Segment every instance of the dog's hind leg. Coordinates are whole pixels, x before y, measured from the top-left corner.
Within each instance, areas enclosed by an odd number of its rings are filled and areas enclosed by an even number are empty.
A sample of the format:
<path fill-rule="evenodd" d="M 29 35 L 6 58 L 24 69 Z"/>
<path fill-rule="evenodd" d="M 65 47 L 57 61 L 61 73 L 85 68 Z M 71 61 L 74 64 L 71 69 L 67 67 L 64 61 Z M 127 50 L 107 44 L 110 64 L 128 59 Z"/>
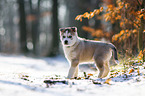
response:
<path fill-rule="evenodd" d="M 99 59 L 95 59 L 95 61 L 96 65 L 99 70 L 99 73 L 98 78 L 103 78 L 104 76 L 103 75 L 105 71 L 104 61 L 98 58 Z"/>
<path fill-rule="evenodd" d="M 106 63 L 105 61 L 104 68 L 104 73 L 102 77 L 106 77 L 108 74 L 110 69 L 109 68 L 109 61 L 107 61 Z"/>

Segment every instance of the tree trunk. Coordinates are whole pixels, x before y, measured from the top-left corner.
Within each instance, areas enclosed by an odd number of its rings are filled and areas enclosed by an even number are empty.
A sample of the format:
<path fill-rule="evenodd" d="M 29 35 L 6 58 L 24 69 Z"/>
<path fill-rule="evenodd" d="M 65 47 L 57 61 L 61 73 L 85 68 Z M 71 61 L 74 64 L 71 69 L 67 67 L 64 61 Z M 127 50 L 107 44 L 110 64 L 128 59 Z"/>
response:
<path fill-rule="evenodd" d="M 20 21 L 19 26 L 20 24 L 20 48 L 21 52 L 25 53 L 28 52 L 27 45 L 27 36 L 26 23 L 26 16 L 25 11 L 25 7 L 24 3 L 25 5 L 24 0 L 17 0 L 17 2 L 19 5 L 19 11 Z"/>
<path fill-rule="evenodd" d="M 144 24 L 144 20 L 142 16 L 141 21 L 141 23 L 138 34 L 138 48 L 140 52 L 142 50 L 143 52 L 143 36 Z"/>
<path fill-rule="evenodd" d="M 58 54 L 59 48 L 59 37 L 58 24 L 58 0 L 53 0 L 52 13 L 53 11 L 52 20 L 52 24 L 53 22 L 52 27 L 52 38 L 53 36 L 51 47 L 49 50 L 50 50 L 50 54 L 47 55 L 50 56 L 54 56 Z"/>
<path fill-rule="evenodd" d="M 142 51 L 143 52 L 143 34 L 145 19 L 144 21 L 143 17 L 141 17 L 141 22 L 138 34 L 138 48 L 139 52 Z M 145 9 L 145 0 L 143 0 L 142 4 L 140 8 L 140 9 L 144 9 L 145 11 L 144 7 Z M 145 54 L 143 53 L 143 60 L 145 63 L 144 56 Z"/>
<path fill-rule="evenodd" d="M 3 18 L 2 14 L 3 12 L 3 6 L 1 5 L 4 5 L 3 2 L 0 2 L 0 29 L 3 28 L 3 23 L 2 25 L 3 20 L 2 22 Z M 2 46 L 3 48 L 2 43 L 2 36 L 0 34 L 0 53 L 2 50 Z"/>
<path fill-rule="evenodd" d="M 32 21 L 32 27 L 31 32 L 32 30 L 32 36 L 33 50 L 33 55 L 34 53 L 37 57 L 38 56 L 40 55 L 39 51 L 40 53 L 39 46 L 39 33 L 40 35 L 39 29 L 40 21 L 39 23 L 40 17 L 40 6 L 41 0 L 38 0 L 38 2 L 37 7 L 33 9 L 32 0 L 29 1 L 30 5 L 31 15 L 35 16 L 35 20 Z"/>

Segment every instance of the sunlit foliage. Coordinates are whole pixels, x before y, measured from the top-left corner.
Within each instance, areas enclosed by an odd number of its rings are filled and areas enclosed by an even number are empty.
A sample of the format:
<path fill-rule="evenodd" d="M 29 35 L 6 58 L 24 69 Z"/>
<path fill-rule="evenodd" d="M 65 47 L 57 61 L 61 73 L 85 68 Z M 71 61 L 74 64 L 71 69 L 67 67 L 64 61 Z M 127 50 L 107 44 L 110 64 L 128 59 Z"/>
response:
<path fill-rule="evenodd" d="M 115 0 L 117 1 L 109 0 L 104 1 L 107 2 L 112 2 L 110 3 L 105 4 L 105 7 L 100 7 L 100 9 L 94 9 L 94 11 L 90 12 L 86 12 L 83 14 L 79 15 L 74 19 L 82 21 L 84 17 L 89 19 L 95 16 L 100 16 L 103 21 L 103 18 L 106 22 L 110 22 L 110 24 L 116 24 L 116 22 L 119 23 L 119 28 L 118 28 L 120 32 L 116 34 L 114 31 L 114 33 L 104 32 L 103 31 L 99 29 L 95 29 L 87 27 L 83 27 L 84 30 L 89 32 L 93 35 L 91 36 L 102 37 L 106 37 L 104 38 L 111 36 L 111 41 L 114 42 L 120 43 L 123 42 L 127 49 L 126 43 L 130 42 L 130 39 L 134 40 L 129 44 L 132 48 L 135 44 L 137 47 L 137 43 L 138 33 L 141 27 L 141 21 L 142 19 L 145 20 L 145 11 L 144 6 L 142 9 L 142 7 L 144 4 L 143 0 Z M 144 34 L 144 31 L 141 33 Z M 113 36 L 111 35 L 114 34 Z"/>

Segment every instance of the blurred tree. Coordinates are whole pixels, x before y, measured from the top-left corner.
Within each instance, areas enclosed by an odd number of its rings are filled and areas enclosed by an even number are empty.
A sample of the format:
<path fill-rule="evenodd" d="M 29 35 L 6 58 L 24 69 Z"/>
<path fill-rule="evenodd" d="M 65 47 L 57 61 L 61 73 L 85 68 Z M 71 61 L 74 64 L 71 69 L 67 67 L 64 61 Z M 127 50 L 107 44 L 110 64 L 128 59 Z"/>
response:
<path fill-rule="evenodd" d="M 86 31 L 82 30 L 82 26 L 88 26 L 88 21 L 89 20 L 85 19 L 81 22 L 78 22 L 74 20 L 77 15 L 81 13 L 83 13 L 87 11 L 90 11 L 91 9 L 89 5 L 91 5 L 91 0 L 67 0 L 67 7 L 69 11 L 68 15 L 69 17 L 69 24 L 67 25 L 72 26 L 76 26 L 77 27 L 79 36 L 83 37 L 88 38 L 88 33 Z M 95 1 L 97 0 L 93 0 Z"/>
<path fill-rule="evenodd" d="M 3 2 L 0 2 L 0 53 L 2 50 L 2 42 L 1 44 L 2 40 L 1 38 L 2 38 L 1 34 L 3 33 L 1 31 L 3 27 L 2 21 L 3 23 L 2 19 L 3 21 L 2 14 L 2 10 L 3 12 L 2 8 Z"/>
<path fill-rule="evenodd" d="M 145 22 L 145 15 L 144 13 L 144 17 L 143 15 L 140 19 L 140 25 L 138 35 L 138 47 L 140 52 L 142 50 L 143 52 L 143 34 L 144 36 L 143 32 L 145 28 L 144 26 Z M 142 11 L 142 14 L 144 12 L 145 13 L 145 0 L 141 1 L 143 2 L 140 1 L 140 2 L 137 0 L 140 5 L 139 7 L 139 11 Z"/>
<path fill-rule="evenodd" d="M 52 42 L 50 46 L 51 46 L 49 50 L 49 52 L 48 56 L 54 56 L 58 54 L 59 46 L 59 37 L 58 24 L 58 0 L 51 0 L 53 1 L 52 12 L 53 12 L 52 17 Z"/>
<path fill-rule="evenodd" d="M 33 19 L 31 25 L 32 23 L 31 27 L 32 25 L 32 30 L 31 28 L 32 33 L 32 37 L 33 49 L 33 53 L 38 56 L 40 55 L 39 51 L 40 53 L 39 46 L 39 38 L 40 32 L 39 28 L 40 24 L 40 8 L 41 0 L 38 0 L 35 8 L 34 5 L 33 7 L 32 0 L 29 0 L 30 6 L 31 17 L 32 15 L 33 17 Z"/>
<path fill-rule="evenodd" d="M 94 28 L 100 28 L 100 22 L 101 24 L 100 20 L 96 20 L 95 18 L 89 19 L 90 20 L 86 19 L 82 20 L 82 22 L 79 22 L 74 20 L 77 15 L 80 14 L 84 13 L 85 12 L 91 11 L 97 8 L 99 8 L 100 4 L 101 4 L 101 0 L 66 0 L 67 2 L 67 7 L 69 11 L 68 15 L 69 17 L 69 22 L 68 26 L 76 26 L 78 29 L 78 33 L 80 37 L 92 39 L 92 37 L 87 31 L 82 29 L 82 26 L 90 26 Z"/>
<path fill-rule="evenodd" d="M 17 0 L 19 6 L 19 10 L 20 22 L 19 21 L 20 27 L 20 48 L 21 52 L 25 53 L 28 52 L 27 45 L 27 34 L 26 21 L 25 7 L 25 5 L 24 0 Z"/>
<path fill-rule="evenodd" d="M 45 56 L 49 54 L 51 50 L 49 50 L 47 49 L 53 49 L 51 44 L 52 44 L 52 37 L 59 39 L 58 37 L 54 36 L 52 36 L 52 26 L 52 4 L 53 0 L 0 0 L 0 44 L 0 50 L 1 52 L 10 53 L 19 53 L 20 51 L 24 53 L 28 52 L 34 54 L 38 56 Z M 57 34 L 58 34 L 58 30 L 56 26 L 55 29 L 57 30 Z M 53 41 L 54 43 L 56 39 L 54 39 Z M 56 15 L 53 16 L 56 18 Z M 56 46 L 57 49 L 56 50 L 59 48 L 57 47 Z M 57 45 L 59 44 L 57 43 L 56 43 Z"/>

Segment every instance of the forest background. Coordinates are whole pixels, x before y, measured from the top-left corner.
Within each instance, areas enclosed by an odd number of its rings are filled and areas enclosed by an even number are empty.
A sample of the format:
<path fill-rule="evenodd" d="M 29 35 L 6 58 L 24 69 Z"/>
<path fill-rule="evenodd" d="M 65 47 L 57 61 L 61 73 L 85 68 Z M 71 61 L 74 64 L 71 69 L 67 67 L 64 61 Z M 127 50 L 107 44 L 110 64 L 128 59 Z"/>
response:
<path fill-rule="evenodd" d="M 39 96 L 48 96 L 48 94 L 51 96 L 72 96 L 77 95 L 90 96 L 96 96 L 96 94 L 99 96 L 144 96 L 145 82 L 145 0 L 0 0 L 0 96 L 22 96 L 19 94 L 23 94 L 26 96 L 32 95 Z M 63 54 L 62 46 L 59 37 L 59 28 L 64 27 L 70 27 L 74 26 L 78 28 L 78 35 L 83 38 L 100 41 L 106 42 L 110 42 L 114 44 L 118 50 L 119 64 L 116 66 L 114 62 L 110 61 L 110 73 L 106 78 L 100 79 L 97 77 L 98 72 L 94 64 L 85 64 L 79 65 L 79 73 L 78 77 L 70 79 L 66 79 L 67 74 L 69 69 L 69 65 Z M 62 83 L 59 81 L 63 80 Z M 66 82 L 64 85 L 64 81 Z"/>
<path fill-rule="evenodd" d="M 63 53 L 59 38 L 59 33 L 58 29 L 61 27 L 76 26 L 78 29 L 79 36 L 84 38 L 89 39 L 99 40 L 107 42 L 112 42 L 117 47 L 118 51 L 120 57 L 136 57 L 138 56 L 140 60 L 144 60 L 144 56 L 145 34 L 145 0 L 0 0 L 0 53 L 17 54 L 24 54 L 38 57 L 45 56 L 55 56 Z"/>

